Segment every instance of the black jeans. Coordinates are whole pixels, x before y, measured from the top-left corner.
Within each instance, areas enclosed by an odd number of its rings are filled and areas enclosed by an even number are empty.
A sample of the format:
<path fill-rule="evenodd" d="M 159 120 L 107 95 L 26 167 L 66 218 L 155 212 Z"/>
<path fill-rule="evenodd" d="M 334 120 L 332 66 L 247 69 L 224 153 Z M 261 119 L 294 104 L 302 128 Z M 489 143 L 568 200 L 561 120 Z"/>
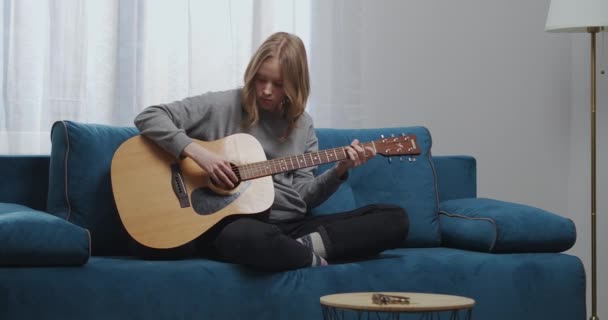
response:
<path fill-rule="evenodd" d="M 409 221 L 406 211 L 398 206 L 377 204 L 363 207 L 352 211 L 320 216 L 313 216 L 281 222 L 268 222 L 265 216 L 233 216 L 226 218 L 190 244 L 176 249 L 159 251 L 139 247 L 135 252 L 141 257 L 161 259 L 182 258 L 197 255 L 266 270 L 287 270 L 310 266 L 312 262 L 312 250 L 294 239 L 310 233 L 319 232 L 325 245 L 328 261 L 332 262 L 367 258 L 388 249 L 399 247 L 405 244 L 409 229 Z"/>

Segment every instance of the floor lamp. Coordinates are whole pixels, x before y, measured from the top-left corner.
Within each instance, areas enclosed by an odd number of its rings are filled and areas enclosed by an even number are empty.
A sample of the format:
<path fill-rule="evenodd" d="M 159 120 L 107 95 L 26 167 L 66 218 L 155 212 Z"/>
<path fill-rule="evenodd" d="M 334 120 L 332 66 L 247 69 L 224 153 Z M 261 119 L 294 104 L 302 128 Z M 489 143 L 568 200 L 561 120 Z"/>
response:
<path fill-rule="evenodd" d="M 597 311 L 597 287 L 596 268 L 597 264 L 596 245 L 596 34 L 600 32 L 608 30 L 608 0 L 551 0 L 545 27 L 545 31 L 554 32 L 564 32 L 589 33 L 591 40 L 591 94 L 590 101 L 591 107 L 590 111 L 591 119 L 591 261 L 591 293 L 592 299 L 591 303 L 592 309 L 591 320 L 598 320 Z"/>

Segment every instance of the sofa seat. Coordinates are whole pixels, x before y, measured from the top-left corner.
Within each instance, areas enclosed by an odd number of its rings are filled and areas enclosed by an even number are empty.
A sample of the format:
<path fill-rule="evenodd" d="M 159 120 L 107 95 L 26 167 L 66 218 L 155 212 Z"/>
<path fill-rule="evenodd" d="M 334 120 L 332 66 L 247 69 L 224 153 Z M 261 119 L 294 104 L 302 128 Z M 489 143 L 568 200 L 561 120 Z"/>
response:
<path fill-rule="evenodd" d="M 585 295 L 585 274 L 579 258 L 561 253 L 509 254 L 482 253 L 448 248 L 404 248 L 386 251 L 372 260 L 347 263 L 275 273 L 256 271 L 239 266 L 203 259 L 172 261 L 143 261 L 128 257 L 91 257 L 87 264 L 81 267 L 4 268 L 0 274 L 0 319 L 288 319 L 322 319 L 319 297 L 331 293 L 366 291 L 399 291 L 456 294 L 470 297 L 476 300 L 472 318 L 501 320 L 522 319 L 583 319 L 585 315 L 584 299 L 570 299 Z"/>

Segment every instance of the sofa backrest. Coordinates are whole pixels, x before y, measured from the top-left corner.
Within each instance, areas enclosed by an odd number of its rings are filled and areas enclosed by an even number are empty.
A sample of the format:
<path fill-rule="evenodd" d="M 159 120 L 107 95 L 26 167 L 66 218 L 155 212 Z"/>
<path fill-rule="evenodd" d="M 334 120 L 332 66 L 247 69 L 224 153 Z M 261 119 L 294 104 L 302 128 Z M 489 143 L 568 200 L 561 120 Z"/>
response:
<path fill-rule="evenodd" d="M 130 239 L 120 220 L 113 198 L 110 175 L 111 162 L 115 151 L 125 140 L 139 133 L 137 128 L 78 123 L 69 121 L 59 121 L 53 125 L 51 134 L 52 144 L 49 174 L 49 189 L 47 203 L 47 211 L 89 230 L 91 234 L 92 255 L 127 255 Z M 410 220 L 410 231 L 408 245 L 418 247 L 438 246 L 440 242 L 438 225 L 436 180 L 430 153 L 431 138 L 427 129 L 420 127 L 358 130 L 342 129 L 317 129 L 321 149 L 347 145 L 352 139 L 357 138 L 364 142 L 378 139 L 380 135 L 415 134 L 422 154 L 409 161 L 407 157 L 401 163 L 397 156 L 390 165 L 384 157 L 376 157 L 365 165 L 352 170 L 348 179 L 329 200 L 311 211 L 315 215 L 349 210 L 369 203 L 384 203 L 400 205 L 408 211 Z M 328 164 L 319 168 L 320 172 L 326 170 Z"/>
<path fill-rule="evenodd" d="M 46 200 L 48 192 L 48 185 L 47 181 L 49 166 L 49 155 L 0 155 L 0 202 L 15 203 L 21 204 L 36 210 L 44 211 L 46 207 Z"/>
<path fill-rule="evenodd" d="M 350 210 L 369 204 L 380 203 L 397 205 L 403 208 L 408 212 L 410 227 L 407 243 L 407 247 L 431 247 L 440 245 L 440 238 L 438 220 L 438 210 L 437 181 L 431 155 L 432 140 L 429 131 L 423 127 L 404 127 L 400 128 L 354 129 L 317 129 L 317 136 L 319 140 L 319 146 L 321 150 L 348 145 L 355 138 L 363 142 L 373 141 L 385 137 L 408 135 L 412 134 L 416 136 L 417 143 L 422 153 L 418 156 L 412 157 L 405 156 L 401 159 L 397 155 L 388 159 L 381 156 L 374 157 L 364 165 L 351 170 L 348 178 L 332 196 L 322 204 L 312 210 L 312 214 L 319 215 Z M 327 164 L 319 167 L 319 173 L 328 169 L 334 164 Z"/>
<path fill-rule="evenodd" d="M 49 173 L 49 189 L 47 203 L 47 211 L 57 216 L 61 217 L 89 230 L 91 234 L 91 246 L 93 255 L 128 255 L 129 235 L 123 227 L 117 212 L 112 192 L 110 176 L 110 168 L 113 155 L 122 142 L 139 133 L 136 128 L 128 127 L 120 127 L 92 124 L 84 124 L 68 121 L 59 121 L 54 124 L 51 131 L 52 146 Z"/>

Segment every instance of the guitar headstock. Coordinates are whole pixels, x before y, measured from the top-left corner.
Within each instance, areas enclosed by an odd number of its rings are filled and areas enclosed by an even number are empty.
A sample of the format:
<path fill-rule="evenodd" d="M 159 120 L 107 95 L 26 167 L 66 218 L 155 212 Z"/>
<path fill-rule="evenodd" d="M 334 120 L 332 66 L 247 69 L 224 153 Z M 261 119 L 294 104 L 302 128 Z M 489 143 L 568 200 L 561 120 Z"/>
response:
<path fill-rule="evenodd" d="M 420 155 L 421 153 L 420 149 L 417 142 L 415 135 L 407 135 L 403 134 L 400 136 L 394 136 L 388 137 L 380 136 L 383 138 L 373 141 L 377 154 L 382 154 L 380 155 L 387 156 Z"/>

